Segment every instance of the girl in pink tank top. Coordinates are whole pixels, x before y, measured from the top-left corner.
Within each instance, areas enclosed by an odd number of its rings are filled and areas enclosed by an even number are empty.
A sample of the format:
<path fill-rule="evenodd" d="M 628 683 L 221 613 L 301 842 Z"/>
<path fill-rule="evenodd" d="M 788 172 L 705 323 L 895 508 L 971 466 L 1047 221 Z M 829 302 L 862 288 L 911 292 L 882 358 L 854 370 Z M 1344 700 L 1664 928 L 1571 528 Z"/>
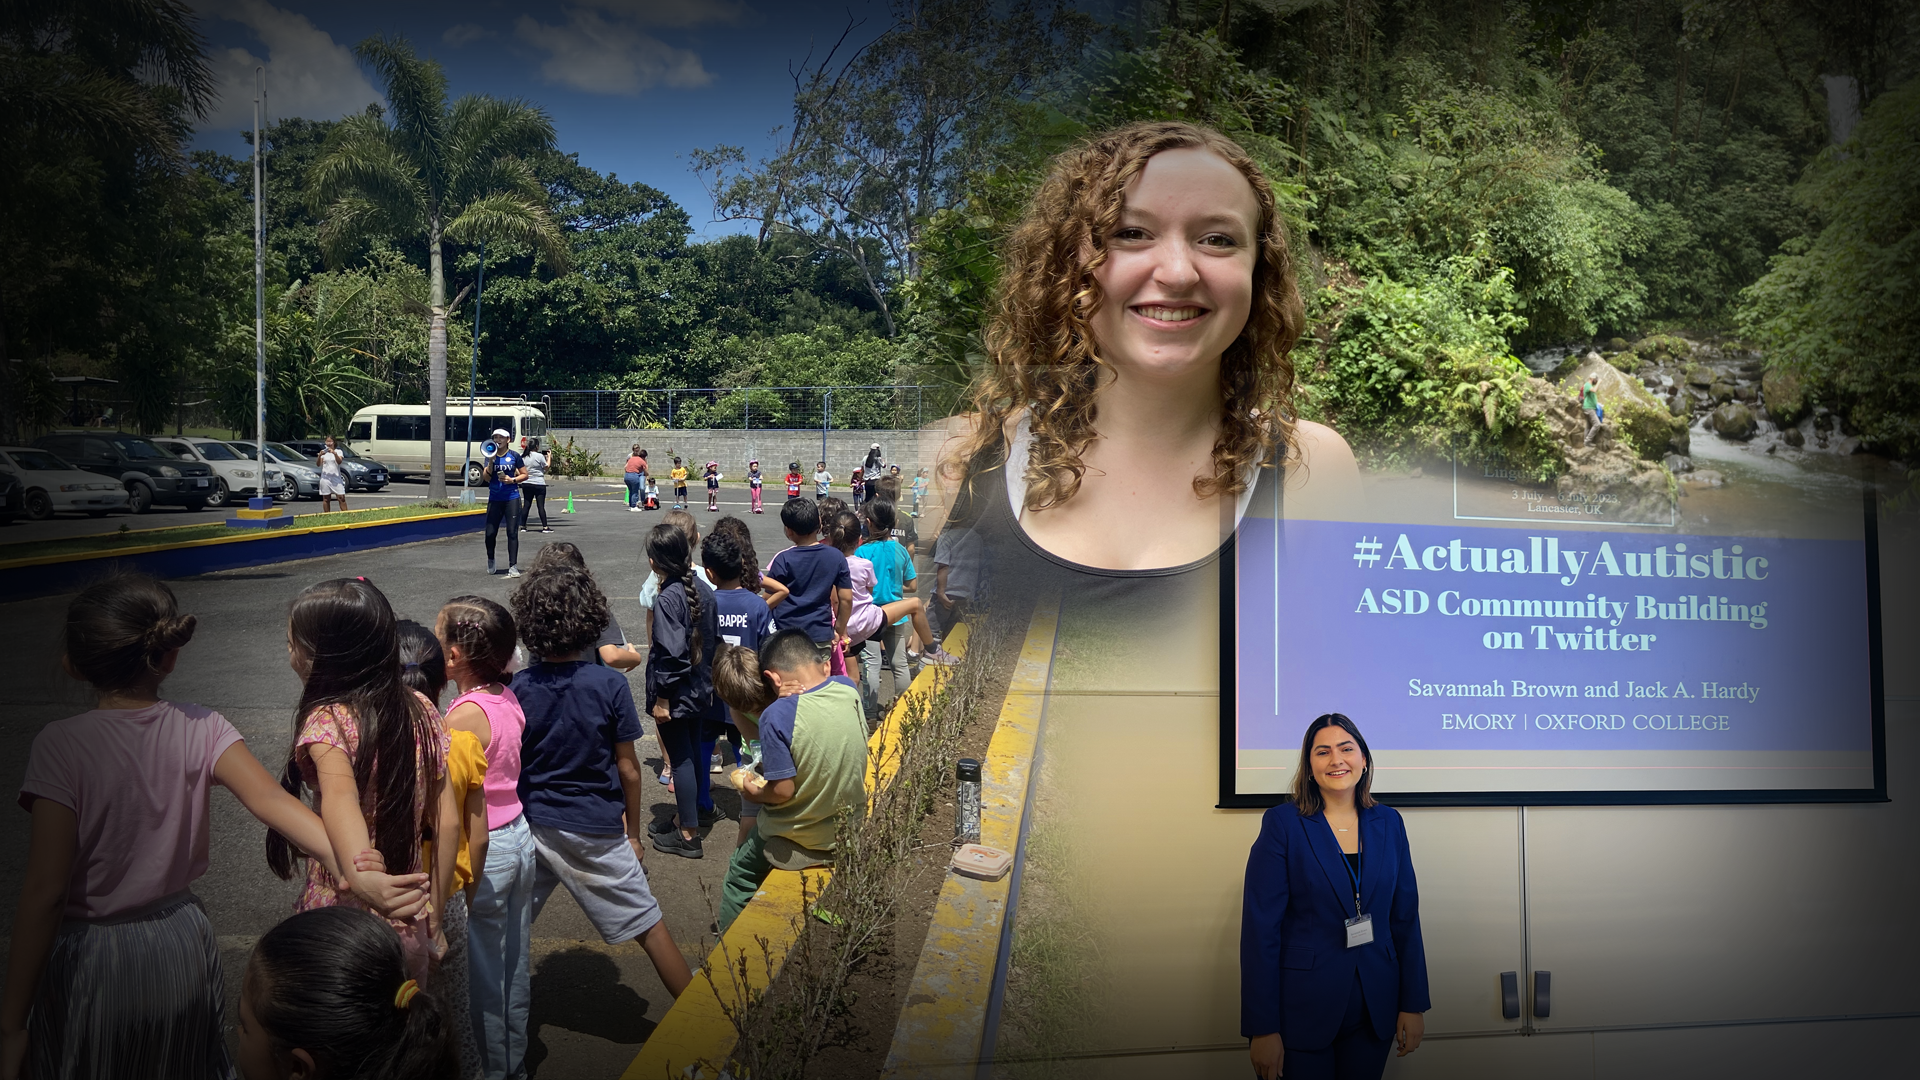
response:
<path fill-rule="evenodd" d="M 511 657 L 516 633 L 511 614 L 496 602 L 479 596 L 462 596 L 448 602 L 438 616 L 436 631 L 446 652 L 449 674 L 464 691 L 450 703 L 445 713 L 449 727 L 472 731 L 483 744 L 487 763 L 484 787 L 489 831 L 508 824 L 522 813 L 517 788 L 521 767 L 520 749 L 525 720 L 520 704 L 506 681 L 505 669 Z"/>
<path fill-rule="evenodd" d="M 521 747 L 525 721 L 521 705 L 506 681 L 517 633 L 512 615 L 493 599 L 470 595 L 452 598 L 437 615 L 436 632 L 446 656 L 448 674 L 464 691 L 451 702 L 446 713 L 449 728 L 475 736 L 485 751 L 484 794 L 487 835 L 484 845 L 474 844 L 477 859 L 467 900 L 468 1006 L 460 1011 L 478 1020 L 473 1030 L 484 1075 L 518 1075 L 524 1071 L 530 1001 L 530 938 L 535 870 L 533 845 L 517 791 L 521 770 Z"/>

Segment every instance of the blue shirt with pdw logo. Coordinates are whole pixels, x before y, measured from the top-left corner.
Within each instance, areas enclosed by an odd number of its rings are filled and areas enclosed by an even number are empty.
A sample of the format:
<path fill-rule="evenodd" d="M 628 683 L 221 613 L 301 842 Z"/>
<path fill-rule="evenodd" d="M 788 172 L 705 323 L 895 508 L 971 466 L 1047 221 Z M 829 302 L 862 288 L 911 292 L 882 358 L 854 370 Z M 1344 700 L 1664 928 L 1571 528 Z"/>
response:
<path fill-rule="evenodd" d="M 520 454 L 512 450 L 503 450 L 492 459 L 493 473 L 489 483 L 489 501 L 497 501 L 517 499 L 521 497 L 519 484 L 507 482 L 505 478 L 515 475 L 523 468 L 523 459 Z"/>

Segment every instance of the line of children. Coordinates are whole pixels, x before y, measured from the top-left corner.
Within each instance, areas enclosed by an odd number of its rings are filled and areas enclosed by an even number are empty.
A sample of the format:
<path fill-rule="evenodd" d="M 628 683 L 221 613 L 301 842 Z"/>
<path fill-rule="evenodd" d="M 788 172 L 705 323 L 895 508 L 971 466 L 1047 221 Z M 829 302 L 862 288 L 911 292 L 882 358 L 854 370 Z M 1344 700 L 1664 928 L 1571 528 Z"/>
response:
<path fill-rule="evenodd" d="M 62 633 L 64 670 L 94 689 L 96 708 L 45 727 L 34 740 L 19 800 L 34 820 L 0 1011 L 0 1073 L 49 1077 L 231 1076 L 232 1067 L 224 1034 L 225 993 L 217 939 L 191 884 L 208 869 L 211 785 L 224 786 L 291 851 L 308 852 L 324 873 L 339 878 L 341 868 L 322 818 L 273 781 L 226 718 L 211 709 L 161 698 L 160 688 L 195 633 L 196 617 L 181 613 L 170 587 L 144 575 L 123 575 L 94 584 L 71 601 Z M 348 874 L 355 902 L 405 922 L 418 917 L 431 902 L 426 873 Z M 418 855 L 399 851 L 403 872 Z"/>
<path fill-rule="evenodd" d="M 81 595 L 69 615 L 68 669 L 97 687 L 101 709 L 51 726 L 38 738 L 21 800 L 35 812 L 35 835 L 0 1014 L 0 1067 L 15 1076 L 31 1053 L 36 1075 L 228 1075 L 218 952 L 204 914 L 185 886 L 206 869 L 208 783 L 226 783 L 269 828 L 268 864 L 284 878 L 306 869 L 297 917 L 260 942 L 241 1001 L 242 1066 L 248 1075 L 520 1075 L 526 1067 L 531 924 L 555 886 L 564 884 L 608 943 L 637 939 L 675 995 L 692 976 L 663 922 L 640 863 L 639 713 L 623 675 L 590 661 L 611 614 L 576 551 L 538 559 L 506 608 L 479 596 L 454 597 L 427 628 L 398 620 L 382 592 L 363 578 L 323 582 L 300 593 L 288 615 L 289 662 L 304 683 L 279 787 L 216 712 L 161 701 L 157 690 L 193 630 L 161 583 L 122 578 Z M 695 575 L 687 535 L 664 525 L 649 534 L 649 561 L 662 583 L 650 645 L 647 704 L 680 752 L 680 814 L 653 838 L 656 849 L 699 857 L 702 818 L 709 741 L 729 714 L 740 724 L 736 764 L 757 763 L 755 719 L 771 707 L 779 744 L 745 792 L 740 863 L 728 876 L 758 882 L 769 867 L 831 858 L 833 818 L 862 799 L 865 728 L 853 693 L 854 724 L 813 718 L 834 699 L 821 646 L 844 645 L 853 597 L 844 553 L 820 543 L 817 507 L 799 498 L 781 509 L 791 547 L 763 575 L 743 521 L 724 517 L 701 548 L 706 572 Z M 299 1015 L 312 987 L 293 985 L 315 956 L 335 958 L 328 994 L 384 982 L 392 1009 L 421 1008 L 400 1027 L 343 1044 L 334 1036 L 359 1022 L 344 1012 L 320 1022 Z M 168 1062 L 153 1066 L 154 1003 L 125 975 L 144 958 L 167 993 Z M 128 993 L 73 1000 L 74 986 L 99 987 L 104 963 Z M 161 788 L 135 815 L 107 793 Z M 798 713 L 775 707 L 769 686 L 812 696 Z M 537 662 L 509 676 L 516 637 Z M 109 894 L 95 899 L 70 885 L 99 876 Z M 392 947 L 390 957 L 364 946 L 368 925 Z M 792 630 L 784 647 L 773 633 L 774 605 Z M 443 717 L 436 704 L 449 680 L 460 689 Z M 713 693 L 717 669 L 732 672 L 726 700 Z M 60 926 L 62 916 L 97 922 L 78 935 Z M 119 739 L 128 749 L 101 762 L 98 747 Z M 429 1036 L 459 1048 L 449 1055 L 421 1046 Z M 766 806 L 773 825 L 755 826 L 753 809 Z M 119 620 L 118 638 L 93 624 Z M 820 666 L 795 658 L 794 641 Z M 173 808 L 148 821 L 150 805 Z"/>

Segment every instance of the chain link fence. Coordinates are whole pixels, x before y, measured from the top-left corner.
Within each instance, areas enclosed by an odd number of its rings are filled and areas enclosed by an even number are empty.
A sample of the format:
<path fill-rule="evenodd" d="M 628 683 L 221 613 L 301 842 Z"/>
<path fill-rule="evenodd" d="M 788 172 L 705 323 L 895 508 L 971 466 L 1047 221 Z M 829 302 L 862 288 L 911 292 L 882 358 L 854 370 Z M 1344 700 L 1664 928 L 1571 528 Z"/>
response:
<path fill-rule="evenodd" d="M 522 396 L 546 412 L 550 429 L 640 429 L 663 430 L 741 429 L 834 430 L 915 430 L 948 414 L 957 395 L 952 387 L 894 385 L 888 386 L 689 388 L 630 390 L 543 390 L 510 392 L 507 396 Z"/>

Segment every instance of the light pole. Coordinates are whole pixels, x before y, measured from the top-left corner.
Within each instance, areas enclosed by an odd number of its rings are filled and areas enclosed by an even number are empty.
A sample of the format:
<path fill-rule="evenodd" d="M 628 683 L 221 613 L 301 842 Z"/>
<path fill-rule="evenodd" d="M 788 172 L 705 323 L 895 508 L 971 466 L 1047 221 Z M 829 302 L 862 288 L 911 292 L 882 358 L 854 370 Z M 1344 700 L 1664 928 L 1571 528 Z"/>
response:
<path fill-rule="evenodd" d="M 264 65 L 256 67 L 257 92 L 254 104 L 254 178 L 256 309 L 256 446 L 258 453 L 257 468 L 256 499 L 250 502 L 250 510 L 264 510 L 273 506 L 272 495 L 267 491 L 265 455 L 265 414 L 266 410 L 264 332 L 264 160 L 262 144 L 262 122 L 265 102 Z"/>
<path fill-rule="evenodd" d="M 471 460 L 473 425 L 477 379 L 477 358 L 484 279 L 485 243 L 483 239 L 480 248 L 475 297 L 476 308 L 471 347 L 469 402 L 466 447 L 462 470 L 463 474 L 463 488 L 461 501 L 464 505 L 474 500 L 470 490 L 471 470 L 467 467 Z"/>

